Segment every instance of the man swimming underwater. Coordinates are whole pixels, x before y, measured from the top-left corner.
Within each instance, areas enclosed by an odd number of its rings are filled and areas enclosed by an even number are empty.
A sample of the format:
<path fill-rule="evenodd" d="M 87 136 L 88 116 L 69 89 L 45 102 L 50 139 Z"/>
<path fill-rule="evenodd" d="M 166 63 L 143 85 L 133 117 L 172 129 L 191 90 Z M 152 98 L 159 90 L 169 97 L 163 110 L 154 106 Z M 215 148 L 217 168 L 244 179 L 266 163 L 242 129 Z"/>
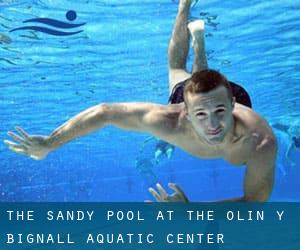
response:
<path fill-rule="evenodd" d="M 171 144 L 181 148 L 192 155 L 202 158 L 222 158 L 234 165 L 246 165 L 246 171 L 244 179 L 244 195 L 227 201 L 266 201 L 270 195 L 273 187 L 274 169 L 277 147 L 276 140 L 268 123 L 246 105 L 251 106 L 248 96 L 242 87 L 230 82 L 221 74 L 214 70 L 207 69 L 207 64 L 204 45 L 204 23 L 200 20 L 192 22 L 187 26 L 189 12 L 192 0 L 180 0 L 178 12 L 168 51 L 169 60 L 170 102 L 173 104 L 165 105 L 150 103 L 122 103 L 100 104 L 92 107 L 78 114 L 53 131 L 49 136 L 35 136 L 29 135 L 21 128 L 17 127 L 18 134 L 7 132 L 17 143 L 10 141 L 5 141 L 9 148 L 17 153 L 24 154 L 35 159 L 43 159 L 47 154 L 74 139 L 92 132 L 107 125 L 113 125 L 122 129 L 149 133 Z M 151 188 L 150 191 L 157 201 L 188 201 L 186 194 L 175 184 L 168 184 L 176 192 L 170 195 L 166 192 L 161 185 L 157 184 L 158 192 Z M 186 62 L 189 46 L 189 30 L 191 35 L 195 55 L 192 75 L 186 71 Z"/>
<path fill-rule="evenodd" d="M 300 120 L 298 119 L 293 120 L 287 119 L 282 123 L 278 123 L 272 124 L 272 127 L 281 131 L 285 133 L 289 138 L 290 143 L 289 144 L 287 150 L 285 154 L 285 159 L 288 164 L 292 167 L 296 166 L 295 160 L 291 159 L 291 154 L 294 150 L 299 152 L 300 150 Z"/>

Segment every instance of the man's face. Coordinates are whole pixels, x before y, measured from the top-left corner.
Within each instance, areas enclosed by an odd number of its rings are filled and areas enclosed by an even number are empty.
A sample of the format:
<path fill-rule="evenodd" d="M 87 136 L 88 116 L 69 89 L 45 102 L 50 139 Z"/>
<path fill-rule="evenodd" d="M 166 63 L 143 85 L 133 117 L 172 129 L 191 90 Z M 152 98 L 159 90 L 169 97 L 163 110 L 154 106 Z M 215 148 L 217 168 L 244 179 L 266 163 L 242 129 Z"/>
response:
<path fill-rule="evenodd" d="M 206 93 L 200 93 L 194 94 L 188 93 L 186 97 L 186 102 L 187 108 L 188 118 L 191 122 L 195 130 L 200 137 L 206 140 L 206 142 L 212 145 L 218 144 L 222 142 L 225 136 L 231 127 L 233 122 L 232 112 L 234 103 L 229 97 L 226 88 L 222 86 L 217 88 Z"/>

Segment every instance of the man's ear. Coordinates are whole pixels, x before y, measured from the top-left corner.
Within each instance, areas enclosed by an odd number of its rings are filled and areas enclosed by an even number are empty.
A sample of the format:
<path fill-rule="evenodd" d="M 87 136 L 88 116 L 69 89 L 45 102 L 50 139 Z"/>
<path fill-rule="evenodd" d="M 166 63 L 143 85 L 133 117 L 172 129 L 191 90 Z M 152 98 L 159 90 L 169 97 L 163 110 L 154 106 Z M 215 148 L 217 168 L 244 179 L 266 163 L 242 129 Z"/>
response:
<path fill-rule="evenodd" d="M 184 114 L 188 121 L 189 120 L 190 122 L 190 117 L 188 112 L 186 104 L 185 103 L 184 110 Z"/>
<path fill-rule="evenodd" d="M 236 101 L 236 99 L 233 95 L 231 103 L 232 104 L 232 108 L 234 108 Z"/>
<path fill-rule="evenodd" d="M 190 117 L 188 113 L 186 113 L 186 117 L 188 121 L 190 121 Z"/>

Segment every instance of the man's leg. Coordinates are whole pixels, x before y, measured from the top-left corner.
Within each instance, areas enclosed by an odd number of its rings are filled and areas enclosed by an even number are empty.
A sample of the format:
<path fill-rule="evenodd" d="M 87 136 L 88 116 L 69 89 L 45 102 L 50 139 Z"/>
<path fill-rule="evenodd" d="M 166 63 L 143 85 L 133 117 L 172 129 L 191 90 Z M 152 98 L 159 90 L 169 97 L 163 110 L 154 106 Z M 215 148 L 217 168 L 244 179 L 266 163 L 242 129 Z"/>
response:
<path fill-rule="evenodd" d="M 189 49 L 189 35 L 187 27 L 189 13 L 192 0 L 180 0 L 177 14 L 169 45 L 168 53 L 169 67 L 169 93 L 171 94 L 173 88 L 177 83 L 186 79 L 190 77 L 190 73 L 186 72 L 186 62 Z"/>
<path fill-rule="evenodd" d="M 208 68 L 208 65 L 206 57 L 205 48 L 204 26 L 204 21 L 202 20 L 197 20 L 188 24 L 188 28 L 190 32 L 192 39 L 192 44 L 194 51 L 194 58 L 192 71 L 193 73 L 199 71 L 203 70 Z"/>

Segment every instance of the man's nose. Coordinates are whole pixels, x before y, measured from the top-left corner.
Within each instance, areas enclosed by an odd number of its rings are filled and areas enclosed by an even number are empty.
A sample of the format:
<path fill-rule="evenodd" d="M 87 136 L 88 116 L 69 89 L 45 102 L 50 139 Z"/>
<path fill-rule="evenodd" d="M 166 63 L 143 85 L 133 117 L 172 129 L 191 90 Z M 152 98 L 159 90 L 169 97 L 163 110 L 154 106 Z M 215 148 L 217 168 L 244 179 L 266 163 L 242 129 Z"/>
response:
<path fill-rule="evenodd" d="M 211 130 L 217 129 L 219 126 L 219 122 L 217 118 L 213 116 L 209 116 L 208 123 L 208 128 Z"/>

